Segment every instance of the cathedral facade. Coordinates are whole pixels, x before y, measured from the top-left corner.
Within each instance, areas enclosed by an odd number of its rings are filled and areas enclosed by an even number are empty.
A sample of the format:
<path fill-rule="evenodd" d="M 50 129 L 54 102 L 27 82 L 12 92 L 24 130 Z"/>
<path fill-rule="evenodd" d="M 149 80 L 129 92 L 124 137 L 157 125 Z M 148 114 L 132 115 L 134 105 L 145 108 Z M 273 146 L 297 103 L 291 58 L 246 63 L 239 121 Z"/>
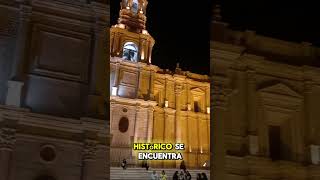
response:
<path fill-rule="evenodd" d="M 145 0 L 124 0 L 121 4 L 119 22 L 110 29 L 110 102 L 110 132 L 112 137 L 111 144 L 111 166 L 118 166 L 123 159 L 127 159 L 129 165 L 135 166 L 139 165 L 132 148 L 132 143 L 137 142 L 143 142 L 184 143 L 186 147 L 183 156 L 188 168 L 199 168 L 208 165 L 210 156 L 210 83 L 208 75 L 201 75 L 183 71 L 178 66 L 174 72 L 162 69 L 157 66 L 152 64 L 152 49 L 155 41 L 146 29 L 146 9 L 148 2 Z M 177 167 L 181 162 L 167 163 L 163 161 L 159 163 L 150 162 L 152 167 Z"/>
<path fill-rule="evenodd" d="M 66 0 L 21 0 L 17 1 L 9 0 L 0 0 L 0 180 L 64 180 L 101 180 L 109 179 L 109 157 L 108 140 L 109 128 L 107 120 L 108 114 L 105 101 L 109 96 L 107 87 L 109 78 L 106 67 L 109 65 L 106 60 L 109 56 L 105 47 L 108 46 L 109 6 L 106 0 L 86 1 L 78 0 L 74 1 Z"/>
<path fill-rule="evenodd" d="M 229 28 L 227 23 L 222 22 L 218 6 L 214 10 L 214 20 L 212 24 L 211 57 L 212 96 L 213 150 L 211 171 L 215 180 L 267 180 L 281 179 L 286 180 L 320 180 L 320 127 L 319 118 L 320 68 L 319 63 L 320 49 L 308 43 L 294 43 L 259 35 L 252 31 L 235 31 Z"/>

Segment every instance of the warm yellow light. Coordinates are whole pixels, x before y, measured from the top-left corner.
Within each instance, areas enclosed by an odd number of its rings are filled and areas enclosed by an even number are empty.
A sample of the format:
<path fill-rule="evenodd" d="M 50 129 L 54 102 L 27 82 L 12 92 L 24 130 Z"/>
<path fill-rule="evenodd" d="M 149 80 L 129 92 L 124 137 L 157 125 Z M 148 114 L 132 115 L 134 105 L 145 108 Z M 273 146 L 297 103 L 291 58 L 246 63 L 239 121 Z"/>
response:
<path fill-rule="evenodd" d="M 206 161 L 203 165 L 203 167 L 206 167 L 206 163 L 207 165 Z"/>
<path fill-rule="evenodd" d="M 146 30 L 142 30 L 142 34 L 144 34 L 148 35 L 148 31 Z"/>
<path fill-rule="evenodd" d="M 207 114 L 210 114 L 210 107 L 207 107 Z"/>
<path fill-rule="evenodd" d="M 112 96 L 117 96 L 117 87 L 112 87 Z"/>
<path fill-rule="evenodd" d="M 119 28 L 124 29 L 125 29 L 125 25 L 123 24 L 119 24 Z"/>
<path fill-rule="evenodd" d="M 169 104 L 169 103 L 166 99 L 165 103 L 165 107 L 168 108 Z"/>
<path fill-rule="evenodd" d="M 191 104 L 187 104 L 187 107 L 188 111 L 191 111 Z"/>

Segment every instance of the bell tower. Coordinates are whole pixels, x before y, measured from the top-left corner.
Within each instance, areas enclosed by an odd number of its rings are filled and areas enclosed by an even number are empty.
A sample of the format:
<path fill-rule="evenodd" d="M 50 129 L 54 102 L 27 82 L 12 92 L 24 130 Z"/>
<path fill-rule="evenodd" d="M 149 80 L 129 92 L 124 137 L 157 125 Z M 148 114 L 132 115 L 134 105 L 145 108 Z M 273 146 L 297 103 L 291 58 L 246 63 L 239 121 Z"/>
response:
<path fill-rule="evenodd" d="M 125 60 L 133 62 L 140 62 L 144 63 L 151 64 L 151 59 L 152 49 L 154 45 L 155 41 L 146 29 L 146 21 L 147 19 L 146 14 L 147 0 L 122 0 L 121 5 L 118 22 L 117 24 L 111 27 L 110 32 L 110 51 L 112 57 L 119 57 Z"/>
<path fill-rule="evenodd" d="M 110 150 L 113 155 L 110 159 L 111 166 L 119 166 L 120 159 L 127 159 L 127 162 L 134 165 L 141 163 L 137 160 L 135 152 L 132 149 L 132 143 L 140 141 L 148 141 L 152 140 L 153 116 L 154 107 L 158 104 L 154 100 L 153 91 L 153 87 L 155 75 L 159 68 L 151 64 L 151 59 L 152 49 L 155 42 L 151 35 L 146 31 L 146 14 L 147 0 L 122 0 L 117 24 L 110 28 L 110 95 L 110 131 L 112 138 L 110 146 Z"/>

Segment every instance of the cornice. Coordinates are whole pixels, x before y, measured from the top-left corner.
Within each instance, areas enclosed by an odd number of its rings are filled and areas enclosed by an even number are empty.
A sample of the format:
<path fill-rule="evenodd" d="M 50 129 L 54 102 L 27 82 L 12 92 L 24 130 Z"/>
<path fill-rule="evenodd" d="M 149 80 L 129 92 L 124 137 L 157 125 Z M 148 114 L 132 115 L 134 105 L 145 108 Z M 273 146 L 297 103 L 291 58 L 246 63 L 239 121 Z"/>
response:
<path fill-rule="evenodd" d="M 116 103 L 130 105 L 134 106 L 149 107 L 153 107 L 157 105 L 157 102 L 155 101 L 149 101 L 151 100 L 146 101 L 142 99 L 137 99 L 125 98 L 117 96 L 110 96 L 110 103 Z"/>

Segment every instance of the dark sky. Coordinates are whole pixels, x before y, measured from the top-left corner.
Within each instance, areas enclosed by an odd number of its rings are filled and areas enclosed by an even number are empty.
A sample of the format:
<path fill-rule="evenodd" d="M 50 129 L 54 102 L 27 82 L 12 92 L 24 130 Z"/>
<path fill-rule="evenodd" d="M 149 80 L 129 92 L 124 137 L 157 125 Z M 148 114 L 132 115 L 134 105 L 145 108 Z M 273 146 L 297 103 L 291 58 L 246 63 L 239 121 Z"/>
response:
<path fill-rule="evenodd" d="M 187 3 L 187 1 L 169 0 L 150 0 L 147 9 L 147 29 L 154 38 L 156 42 L 153 50 L 152 63 L 164 69 L 168 68 L 169 69 L 174 70 L 178 61 L 182 69 L 202 74 L 209 74 L 210 65 L 209 58 L 210 54 L 209 53 L 209 27 L 211 11 L 210 0 L 202 0 L 201 3 Z M 116 24 L 119 14 L 120 0 L 111 0 L 111 23 L 112 25 Z"/>
<path fill-rule="evenodd" d="M 247 0 L 236 1 L 234 0 L 219 0 L 222 7 L 222 16 L 224 21 L 229 23 L 232 28 L 242 30 L 251 29 L 249 30 L 254 30 L 259 34 L 290 41 L 300 42 L 305 41 L 310 42 L 317 46 L 320 46 L 320 33 L 319 22 L 320 12 L 317 3 L 310 3 L 314 1 L 290 1 L 290 4 L 288 1 L 262 0 L 251 1 Z"/>
<path fill-rule="evenodd" d="M 212 11 L 210 0 L 199 1 L 189 1 L 193 3 L 187 3 L 188 1 L 168 0 L 150 0 L 147 11 L 147 27 L 149 32 L 154 38 L 156 42 L 153 52 L 153 56 L 152 63 L 161 67 L 173 70 L 178 61 L 183 69 L 202 74 L 209 74 L 209 24 Z M 315 3 L 311 5 L 310 1 L 292 1 L 289 3 L 286 1 L 258 0 L 254 1 L 250 0 L 220 0 L 219 4 L 222 6 L 222 16 L 224 21 L 229 23 L 231 28 L 239 30 L 245 30 L 247 29 L 254 30 L 259 34 L 285 40 L 299 42 L 306 41 L 320 47 L 320 28 L 319 23 L 320 11 Z M 117 22 L 120 0 L 111 0 L 112 25 Z M 211 3 L 218 3 L 216 1 Z"/>

